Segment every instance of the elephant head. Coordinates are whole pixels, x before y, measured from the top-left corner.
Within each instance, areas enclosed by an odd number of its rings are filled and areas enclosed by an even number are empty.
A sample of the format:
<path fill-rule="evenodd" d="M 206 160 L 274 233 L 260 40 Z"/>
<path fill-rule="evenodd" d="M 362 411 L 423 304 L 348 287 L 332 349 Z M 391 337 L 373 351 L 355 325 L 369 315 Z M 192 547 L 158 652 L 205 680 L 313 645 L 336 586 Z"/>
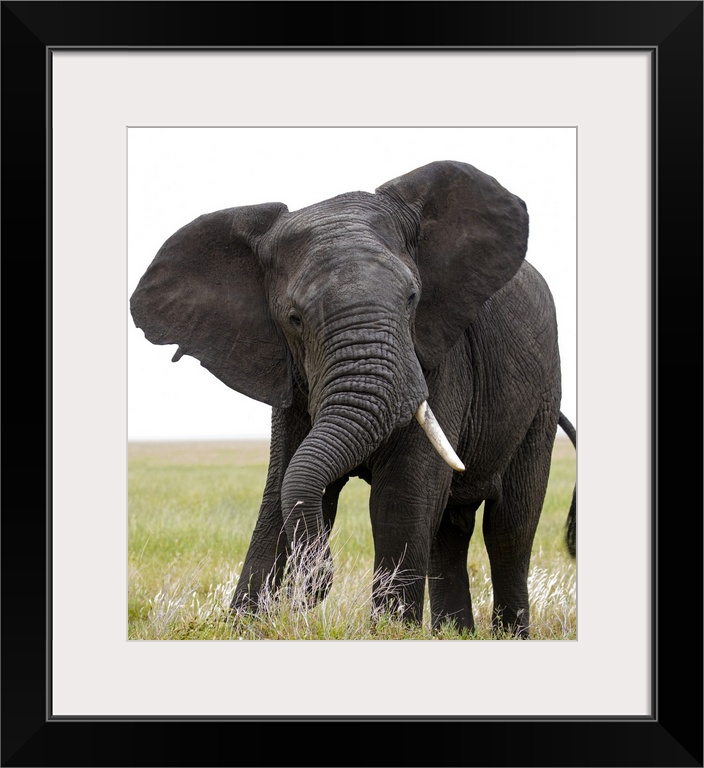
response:
<path fill-rule="evenodd" d="M 291 212 L 281 202 L 231 208 L 203 215 L 173 234 L 159 251 L 131 297 L 131 315 L 151 343 L 179 345 L 174 360 L 185 354 L 192 356 L 230 388 L 282 410 L 290 406 L 295 395 L 305 397 L 312 427 L 293 455 L 284 474 L 281 489 L 282 512 L 288 541 L 317 534 L 322 528 L 321 500 L 326 487 L 365 460 L 415 414 L 446 459 L 461 471 L 462 465 L 429 411 L 426 375 L 440 365 L 485 301 L 511 279 L 521 265 L 527 248 L 528 218 L 524 203 L 490 177 L 468 164 L 436 161 L 383 184 L 374 193 L 352 192 Z"/>

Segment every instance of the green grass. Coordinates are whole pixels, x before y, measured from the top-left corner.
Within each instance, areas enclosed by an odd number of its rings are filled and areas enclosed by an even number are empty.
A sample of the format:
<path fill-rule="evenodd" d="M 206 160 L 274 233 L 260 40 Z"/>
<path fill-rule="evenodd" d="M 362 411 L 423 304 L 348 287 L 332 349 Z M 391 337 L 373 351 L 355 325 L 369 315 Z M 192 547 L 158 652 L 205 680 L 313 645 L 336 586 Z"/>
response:
<path fill-rule="evenodd" d="M 331 541 L 335 571 L 334 584 L 326 600 L 318 606 L 304 610 L 283 593 L 267 596 L 261 616 L 230 620 L 227 609 L 239 575 L 256 518 L 265 481 L 268 456 L 267 443 L 135 443 L 129 445 L 128 639 L 144 640 L 385 639 L 464 639 L 450 628 L 431 634 L 426 603 L 424 626 L 412 629 L 392 616 L 380 616 L 372 630 L 370 619 L 370 598 L 374 553 L 368 511 L 369 486 L 358 478 L 351 479 L 341 494 L 338 514 Z M 534 545 L 530 577 L 532 639 L 576 639 L 576 607 L 575 566 L 564 545 L 564 525 L 575 479 L 575 452 L 568 440 L 557 439 L 547 496 Z M 488 560 L 482 539 L 480 510 L 468 557 L 477 639 L 491 639 L 491 586 Z"/>

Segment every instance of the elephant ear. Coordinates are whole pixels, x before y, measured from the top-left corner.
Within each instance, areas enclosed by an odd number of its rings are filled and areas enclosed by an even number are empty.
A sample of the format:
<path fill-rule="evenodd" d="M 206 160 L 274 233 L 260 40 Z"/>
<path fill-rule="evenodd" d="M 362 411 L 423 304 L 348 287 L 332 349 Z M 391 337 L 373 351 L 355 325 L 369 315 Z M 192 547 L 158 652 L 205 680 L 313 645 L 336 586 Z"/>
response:
<path fill-rule="evenodd" d="M 256 252 L 257 241 L 287 209 L 282 203 L 230 208 L 201 216 L 179 230 L 165 242 L 141 279 L 130 300 L 131 311 L 135 324 L 144 331 L 146 338 L 154 344 L 179 344 L 174 362 L 184 354 L 191 355 L 226 385 L 252 398 L 277 407 L 290 405 L 292 389 L 288 350 L 269 315 L 266 299 L 264 272 Z"/>
<path fill-rule="evenodd" d="M 436 367 L 476 316 L 483 303 L 514 276 L 525 257 L 528 234 L 528 216 L 524 202 L 501 186 L 496 180 L 468 164 L 451 161 L 441 161 L 431 163 L 386 183 L 375 191 L 379 194 L 389 196 L 404 207 L 404 220 L 410 219 L 413 223 L 408 237 L 410 250 L 414 254 L 422 283 L 421 299 L 416 314 L 416 348 L 420 361 L 427 370 Z"/>

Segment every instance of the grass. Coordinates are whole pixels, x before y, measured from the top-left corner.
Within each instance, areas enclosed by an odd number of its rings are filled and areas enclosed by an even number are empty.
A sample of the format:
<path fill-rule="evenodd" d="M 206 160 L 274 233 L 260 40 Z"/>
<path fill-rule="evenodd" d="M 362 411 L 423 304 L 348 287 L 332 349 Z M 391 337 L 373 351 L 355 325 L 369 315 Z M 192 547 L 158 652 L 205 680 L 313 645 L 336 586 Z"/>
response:
<path fill-rule="evenodd" d="M 466 637 L 449 628 L 431 634 L 427 603 L 423 627 L 411 628 L 389 615 L 377 616 L 373 628 L 370 621 L 373 550 L 368 511 L 369 486 L 358 478 L 351 479 L 341 494 L 337 519 L 330 542 L 335 570 L 334 582 L 326 601 L 302 611 L 299 597 L 285 589 L 267 596 L 260 616 L 231 619 L 228 609 L 254 525 L 266 476 L 269 445 L 265 442 L 135 443 L 129 445 L 128 639 L 138 640 L 254 640 L 289 639 L 358 640 L 381 639 L 457 640 Z M 529 584 L 531 599 L 531 638 L 539 640 L 576 640 L 576 572 L 564 543 L 564 525 L 575 479 L 575 452 L 567 439 L 557 438 L 547 496 L 534 545 Z M 468 557 L 477 639 L 491 639 L 492 598 L 489 566 L 478 518 Z"/>

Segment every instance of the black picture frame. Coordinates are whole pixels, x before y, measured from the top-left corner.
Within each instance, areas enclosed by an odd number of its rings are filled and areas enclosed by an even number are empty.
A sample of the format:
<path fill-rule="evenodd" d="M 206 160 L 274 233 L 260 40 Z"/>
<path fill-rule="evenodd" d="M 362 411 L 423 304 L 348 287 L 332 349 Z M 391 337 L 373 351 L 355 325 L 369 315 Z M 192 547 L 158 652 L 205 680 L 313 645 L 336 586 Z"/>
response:
<path fill-rule="evenodd" d="M 4 343 L 5 463 L 2 526 L 2 766 L 360 765 L 413 766 L 702 766 L 702 517 L 700 440 L 702 388 L 702 2 L 285 2 L 2 2 L 2 263 L 8 296 Z M 654 203 L 652 212 L 653 272 L 653 450 L 652 461 L 653 535 L 653 716 L 644 718 L 337 718 L 115 718 L 55 719 L 50 713 L 47 682 L 51 585 L 48 561 L 51 508 L 51 288 L 49 178 L 49 51 L 68 48 L 184 48 L 203 47 L 409 49 L 639 49 L 653 52 Z M 26 396 L 30 363 L 38 364 L 47 391 L 43 409 L 37 394 Z M 615 590 L 608 598 L 624 600 L 623 626 L 602 628 L 607 633 L 628 632 L 628 597 Z M 44 485 L 31 479 L 39 472 L 33 460 L 41 442 Z M 327 746 L 330 725 L 348 729 Z M 242 23 L 249 13 L 256 15 L 257 23 Z M 46 267 L 46 282 L 39 277 L 40 264 Z M 44 338 L 46 355 L 37 351 Z"/>

